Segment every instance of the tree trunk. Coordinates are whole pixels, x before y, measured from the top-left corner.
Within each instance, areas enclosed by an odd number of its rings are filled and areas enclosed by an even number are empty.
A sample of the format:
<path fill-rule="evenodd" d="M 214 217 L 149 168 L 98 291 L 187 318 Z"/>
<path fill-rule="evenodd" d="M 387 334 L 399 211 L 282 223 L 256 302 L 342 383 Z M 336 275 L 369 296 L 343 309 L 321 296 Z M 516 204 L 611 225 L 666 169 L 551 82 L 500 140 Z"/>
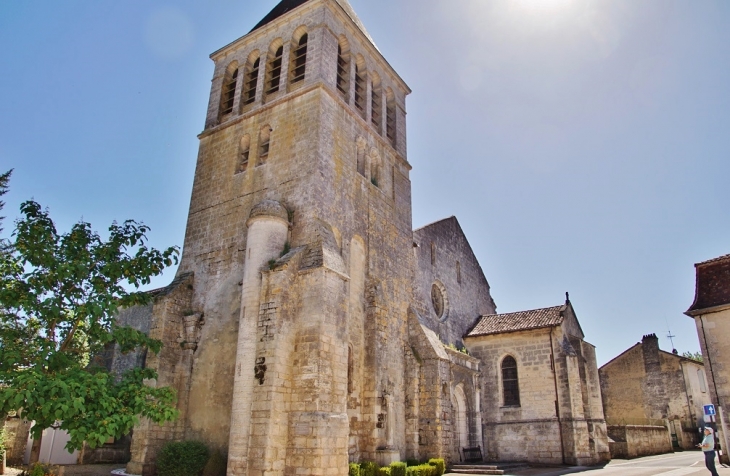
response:
<path fill-rule="evenodd" d="M 37 439 L 33 439 L 33 442 L 30 454 L 29 463 L 31 466 L 39 461 L 41 447 L 43 435 L 41 434 Z"/>

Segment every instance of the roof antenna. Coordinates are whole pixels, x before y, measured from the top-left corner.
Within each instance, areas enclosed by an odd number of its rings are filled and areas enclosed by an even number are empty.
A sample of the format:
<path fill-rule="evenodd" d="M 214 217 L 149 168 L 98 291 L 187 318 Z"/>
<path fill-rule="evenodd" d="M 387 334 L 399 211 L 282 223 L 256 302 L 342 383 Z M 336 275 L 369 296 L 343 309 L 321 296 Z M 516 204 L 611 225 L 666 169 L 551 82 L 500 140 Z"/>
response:
<path fill-rule="evenodd" d="M 672 336 L 671 330 L 668 330 L 668 332 L 667 337 L 669 338 L 672 345 L 672 353 L 676 355 L 678 355 L 678 352 L 676 348 L 674 348 L 673 339 L 673 338 L 677 336 L 673 335 Z"/>
<path fill-rule="evenodd" d="M 565 293 L 566 299 L 566 304 L 570 303 L 569 294 L 569 292 L 567 292 Z"/>

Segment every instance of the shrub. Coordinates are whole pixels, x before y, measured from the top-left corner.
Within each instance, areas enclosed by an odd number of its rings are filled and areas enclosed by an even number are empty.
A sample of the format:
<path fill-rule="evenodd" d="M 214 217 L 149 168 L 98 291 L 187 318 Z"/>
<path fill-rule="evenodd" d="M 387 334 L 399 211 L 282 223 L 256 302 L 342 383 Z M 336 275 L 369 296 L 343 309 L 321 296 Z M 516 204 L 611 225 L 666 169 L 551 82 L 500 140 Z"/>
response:
<path fill-rule="evenodd" d="M 410 466 L 406 468 L 406 476 L 435 476 L 437 468 L 428 464 L 422 464 L 415 466 Z"/>
<path fill-rule="evenodd" d="M 360 476 L 360 465 L 357 463 L 350 463 L 349 466 L 349 471 L 348 475 L 351 476 Z"/>
<path fill-rule="evenodd" d="M 391 468 L 389 467 L 383 467 L 379 468 L 379 476 L 392 476 Z"/>
<path fill-rule="evenodd" d="M 437 468 L 435 475 L 436 476 L 442 476 L 445 472 L 445 463 L 444 459 L 440 458 L 431 458 L 428 462 L 428 464 Z"/>
<path fill-rule="evenodd" d="M 203 476 L 226 476 L 227 468 L 227 459 L 220 451 L 216 450 L 209 459 L 202 472 Z"/>
<path fill-rule="evenodd" d="M 360 466 L 360 476 L 379 476 L 379 468 L 377 464 L 373 462 L 363 462 Z"/>
<path fill-rule="evenodd" d="M 406 470 L 407 466 L 406 463 L 400 462 L 395 462 L 390 465 L 391 470 L 390 474 L 392 475 L 390 476 L 406 476 Z"/>
<path fill-rule="evenodd" d="M 409 467 L 413 466 L 417 466 L 421 464 L 421 462 L 417 460 L 411 459 L 407 459 L 406 461 L 406 465 Z"/>
<path fill-rule="evenodd" d="M 192 441 L 185 441 L 183 442 L 170 442 L 165 444 L 158 455 L 157 462 L 157 472 L 158 476 L 199 476 L 209 460 L 209 452 L 207 447 L 203 443 Z"/>

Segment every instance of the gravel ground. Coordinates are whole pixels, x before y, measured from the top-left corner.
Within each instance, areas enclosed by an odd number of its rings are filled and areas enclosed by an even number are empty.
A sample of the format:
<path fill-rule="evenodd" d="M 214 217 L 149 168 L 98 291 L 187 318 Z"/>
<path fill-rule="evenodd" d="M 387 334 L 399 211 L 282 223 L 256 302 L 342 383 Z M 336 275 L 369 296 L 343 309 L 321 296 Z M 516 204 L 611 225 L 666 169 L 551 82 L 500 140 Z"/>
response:
<path fill-rule="evenodd" d="M 98 465 L 70 465 L 64 466 L 64 476 L 110 476 L 110 472 L 115 469 L 124 468 L 125 464 L 100 464 Z M 5 473 L 6 476 L 17 476 L 25 469 L 21 467 L 7 467 Z"/>

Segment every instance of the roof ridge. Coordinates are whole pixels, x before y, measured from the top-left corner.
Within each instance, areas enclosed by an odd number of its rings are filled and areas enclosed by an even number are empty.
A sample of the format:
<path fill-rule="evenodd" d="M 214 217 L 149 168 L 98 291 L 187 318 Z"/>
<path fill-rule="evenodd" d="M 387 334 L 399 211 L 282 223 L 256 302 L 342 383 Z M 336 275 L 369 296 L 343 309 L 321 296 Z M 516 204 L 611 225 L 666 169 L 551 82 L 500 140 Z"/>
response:
<path fill-rule="evenodd" d="M 565 307 L 565 303 L 560 305 L 542 308 L 530 309 L 531 310 L 515 311 L 506 313 L 488 314 L 482 315 L 479 317 L 502 316 L 506 316 L 514 314 L 522 314 L 526 313 L 546 310 L 559 309 Z"/>

